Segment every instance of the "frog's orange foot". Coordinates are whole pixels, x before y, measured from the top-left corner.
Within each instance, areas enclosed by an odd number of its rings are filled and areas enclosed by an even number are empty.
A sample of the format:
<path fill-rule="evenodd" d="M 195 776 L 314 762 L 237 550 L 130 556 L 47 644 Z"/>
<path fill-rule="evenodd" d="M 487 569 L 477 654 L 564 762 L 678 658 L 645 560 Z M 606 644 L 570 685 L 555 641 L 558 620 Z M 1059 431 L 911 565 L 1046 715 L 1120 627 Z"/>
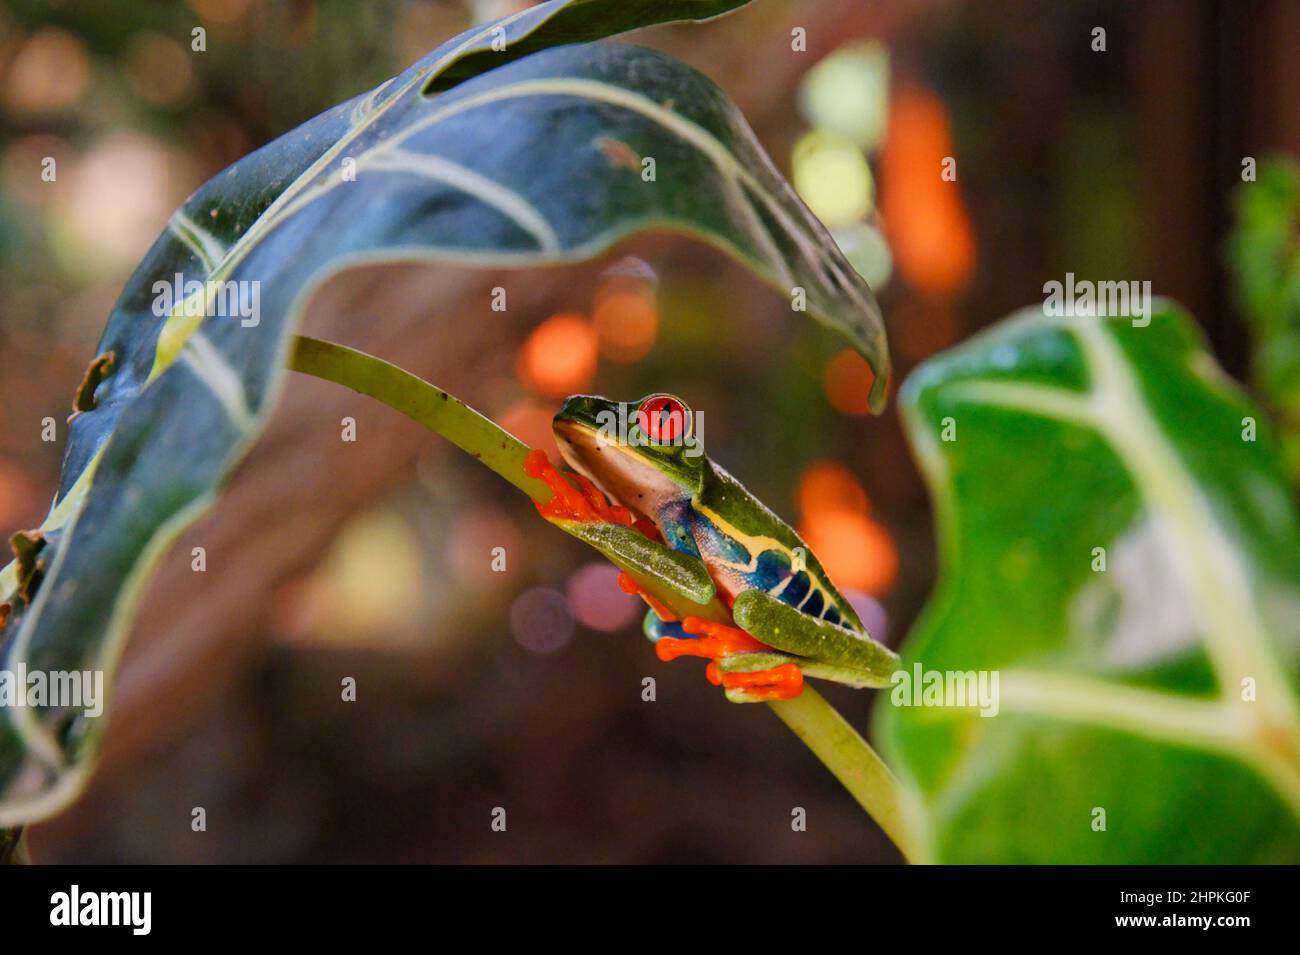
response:
<path fill-rule="evenodd" d="M 682 630 L 697 636 L 692 639 L 662 637 L 655 644 L 657 657 L 666 662 L 685 656 L 702 657 L 710 660 L 705 672 L 706 678 L 714 685 L 737 691 L 753 701 L 791 699 L 800 695 L 803 687 L 803 673 L 794 663 L 757 671 L 722 673 L 720 661 L 737 654 L 770 651 L 770 647 L 762 643 L 743 630 L 694 616 L 688 616 L 682 620 Z"/>
<path fill-rule="evenodd" d="M 715 647 L 700 639 L 684 639 L 668 637 L 662 637 L 655 642 L 655 653 L 662 662 L 669 662 L 683 656 L 699 657 L 712 659 L 717 655 Z"/>
<path fill-rule="evenodd" d="M 537 449 L 530 452 L 524 461 L 524 471 L 528 476 L 541 480 L 553 491 L 551 499 L 545 503 L 534 502 L 539 512 L 546 518 L 583 522 L 601 522 L 614 523 L 633 528 L 638 523 L 629 508 L 609 503 L 589 479 L 579 474 L 570 475 L 577 488 L 551 464 L 544 451 Z"/>
<path fill-rule="evenodd" d="M 742 691 L 753 701 L 794 698 L 800 695 L 803 685 L 803 674 L 795 664 L 787 664 L 769 670 L 740 673 L 723 674 L 718 663 L 714 660 L 706 668 L 706 678 L 713 685 Z"/>
<path fill-rule="evenodd" d="M 737 690 L 745 694 L 749 699 L 760 701 L 793 699 L 801 694 L 803 687 L 803 673 L 794 663 L 788 663 L 774 668 L 756 671 L 708 674 L 712 683 L 714 677 L 719 678 L 722 686 L 728 690 Z"/>
<path fill-rule="evenodd" d="M 683 656 L 706 658 L 714 661 L 740 653 L 771 650 L 767 646 L 755 640 L 745 632 L 734 628 L 711 624 L 710 628 L 717 627 L 720 632 L 709 633 L 690 639 L 662 637 L 655 643 L 656 653 L 660 660 L 667 662 Z M 692 628 L 692 624 L 706 623 L 699 618 L 687 616 L 682 623 L 682 629 L 689 633 L 701 632 Z"/>
<path fill-rule="evenodd" d="M 769 651 L 770 647 L 758 641 L 741 629 L 703 619 L 697 616 L 687 616 L 681 621 L 684 632 L 699 635 L 692 639 L 662 637 L 656 643 L 656 653 L 660 660 L 667 662 L 682 656 L 692 656 L 716 660 L 744 652 Z"/>
<path fill-rule="evenodd" d="M 688 642 L 704 643 L 717 648 L 718 652 L 707 653 L 712 657 L 723 657 L 745 652 L 771 651 L 771 647 L 762 643 L 740 628 L 714 622 L 695 616 L 686 616 L 682 622 L 682 629 L 688 633 L 699 635 L 697 640 Z"/>

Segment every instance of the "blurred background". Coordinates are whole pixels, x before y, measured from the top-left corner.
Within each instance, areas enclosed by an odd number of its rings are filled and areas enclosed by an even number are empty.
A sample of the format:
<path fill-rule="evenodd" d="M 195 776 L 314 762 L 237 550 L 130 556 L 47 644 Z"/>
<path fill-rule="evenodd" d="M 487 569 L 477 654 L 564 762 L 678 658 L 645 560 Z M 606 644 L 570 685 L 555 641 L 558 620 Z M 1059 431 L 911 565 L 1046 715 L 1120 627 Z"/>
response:
<path fill-rule="evenodd" d="M 319 381 L 294 378 L 269 430 L 237 473 L 218 508 L 173 548 L 153 584 L 122 667 L 101 767 L 84 799 L 28 836 L 35 861 L 896 862 L 889 842 L 767 708 L 728 705 L 693 660 L 661 665 L 640 633 L 641 605 L 617 591 L 612 569 L 538 518 L 523 497 L 445 443 L 384 407 Z M 736 100 L 766 148 L 882 298 L 899 382 L 918 362 L 1027 303 L 1053 278 L 1147 279 L 1195 313 L 1229 374 L 1246 376 L 1250 340 L 1223 262 L 1242 158 L 1300 151 L 1300 4 L 1289 0 L 1082 0 L 1045 4 L 1024 0 L 760 0 L 721 21 L 634 34 L 703 70 Z M 374 86 L 454 33 L 527 5 L 513 0 L 0 0 L 0 526 L 8 533 L 40 524 L 55 486 L 62 447 L 39 440 L 42 417 L 62 421 L 119 288 L 181 199 L 224 166 L 334 103 Z M 326 285 L 305 328 L 385 356 L 459 394 L 530 444 L 553 451 L 548 422 L 563 395 L 589 390 L 625 399 L 669 389 L 704 413 L 707 451 L 802 532 L 877 635 L 896 646 L 923 604 L 936 573 L 929 506 L 895 414 L 866 415 L 867 365 L 813 323 L 791 320 L 787 301 L 721 256 L 677 236 L 646 235 L 594 263 L 534 273 L 404 267 L 355 271 Z M 858 728 L 869 729 L 870 694 L 829 687 L 826 694 Z M 357 444 L 338 441 L 343 415 L 358 420 Z M 190 571 L 191 547 L 207 548 L 208 572 Z M 490 310 L 494 286 L 509 289 L 509 312 Z M 956 157 L 955 184 L 933 174 L 947 156 Z M 807 832 L 791 832 L 792 808 L 807 809 Z M 206 809 L 207 833 L 191 831 L 191 809 Z M 357 679 L 357 701 L 339 700 L 344 677 Z M 507 809 L 507 832 L 489 828 L 494 807 Z M 657 679 L 656 701 L 642 701 L 643 677 Z M 506 572 L 491 570 L 494 547 L 506 548 Z M 194 27 L 206 29 L 206 51 L 190 50 Z M 41 179 L 44 157 L 56 159 L 56 181 Z M 790 49 L 795 27 L 806 30 L 806 51 Z"/>

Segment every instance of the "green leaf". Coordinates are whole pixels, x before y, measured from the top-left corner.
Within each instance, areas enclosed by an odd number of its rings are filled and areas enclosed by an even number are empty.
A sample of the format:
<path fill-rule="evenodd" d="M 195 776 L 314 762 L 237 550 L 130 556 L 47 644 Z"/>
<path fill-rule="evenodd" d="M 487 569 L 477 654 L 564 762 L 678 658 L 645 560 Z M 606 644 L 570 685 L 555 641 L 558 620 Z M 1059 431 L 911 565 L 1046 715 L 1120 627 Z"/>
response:
<path fill-rule="evenodd" d="M 874 364 L 878 407 L 889 371 L 883 331 L 872 294 L 775 169 L 726 95 L 702 75 L 655 51 L 615 44 L 556 47 L 517 59 L 489 57 L 494 24 L 454 39 L 378 89 L 332 109 L 220 173 L 185 202 L 123 290 L 77 398 L 56 503 L 40 529 L 39 586 L 31 597 L 19 596 L 18 564 L 0 570 L 0 594 L 11 606 L 2 634 L 4 667 L 46 671 L 113 670 L 139 594 L 153 566 L 177 533 L 210 506 L 224 478 L 261 430 L 278 396 L 294 329 L 314 290 L 342 269 L 376 262 L 419 261 L 502 267 L 539 266 L 594 257 L 633 232 L 659 228 L 683 232 L 726 250 L 787 294 L 795 286 L 805 289 L 809 314 L 848 337 Z M 70 708 L 8 707 L 0 718 L 0 827 L 23 823 L 52 814 L 76 795 L 91 765 L 101 721 Z M 530 49 L 673 17 L 705 17 L 729 10 L 735 2 L 582 2 L 550 3 L 495 24 Z M 202 286 L 157 315 L 154 304 L 177 274 Z M 470 77 L 436 96 L 423 92 L 448 71 Z M 643 179 L 641 157 L 655 159 L 654 181 Z"/>
<path fill-rule="evenodd" d="M 1026 311 L 919 367 L 900 393 L 908 430 L 935 501 L 943 566 L 938 590 L 904 648 L 904 673 L 985 671 L 998 676 L 997 714 L 985 717 L 972 707 L 904 706 L 902 684 L 879 699 L 881 740 L 910 790 L 928 859 L 943 862 L 1205 863 L 1300 861 L 1300 725 L 1295 691 L 1300 657 L 1300 539 L 1275 440 L 1257 408 L 1219 371 L 1185 312 L 1158 301 L 1147 328 L 1116 320 L 1046 318 L 1040 307 Z"/>
<path fill-rule="evenodd" d="M 442 67 L 432 73 L 425 85 L 425 92 L 440 92 L 466 79 L 495 68 L 508 61 L 554 46 L 594 41 L 643 27 L 680 20 L 705 20 L 720 16 L 747 4 L 748 0 L 575 0 L 551 0 L 525 9 L 456 39 L 436 53 Z"/>

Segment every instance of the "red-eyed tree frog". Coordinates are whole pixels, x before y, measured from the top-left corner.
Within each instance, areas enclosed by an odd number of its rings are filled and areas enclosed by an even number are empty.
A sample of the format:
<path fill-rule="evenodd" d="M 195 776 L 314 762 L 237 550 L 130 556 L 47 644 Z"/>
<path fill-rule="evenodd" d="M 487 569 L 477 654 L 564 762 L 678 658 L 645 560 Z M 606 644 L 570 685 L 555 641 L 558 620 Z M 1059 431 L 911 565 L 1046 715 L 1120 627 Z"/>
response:
<path fill-rule="evenodd" d="M 794 531 L 703 452 L 689 407 L 673 395 L 655 394 L 629 404 L 586 395 L 569 397 L 553 420 L 553 430 L 563 459 L 576 473 L 577 489 L 537 450 L 528 456 L 525 469 L 551 486 L 553 499 L 537 507 L 544 517 L 596 546 L 623 571 L 618 581 L 625 591 L 643 596 L 650 608 L 643 627 L 662 661 L 689 655 L 709 659 L 705 676 L 736 703 L 789 699 L 801 694 L 805 675 L 861 687 L 886 686 L 898 665 L 898 656 L 869 636 L 857 613 L 831 582 L 818 560 Z"/>

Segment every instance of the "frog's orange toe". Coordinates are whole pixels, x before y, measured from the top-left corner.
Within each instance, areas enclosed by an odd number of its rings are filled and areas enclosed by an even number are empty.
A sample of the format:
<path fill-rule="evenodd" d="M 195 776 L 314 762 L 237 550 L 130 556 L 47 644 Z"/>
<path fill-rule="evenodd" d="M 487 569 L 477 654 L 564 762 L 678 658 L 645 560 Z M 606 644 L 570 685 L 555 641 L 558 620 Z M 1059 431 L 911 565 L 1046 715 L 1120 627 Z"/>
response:
<path fill-rule="evenodd" d="M 699 639 L 684 639 L 669 637 L 661 637 L 655 644 L 656 655 L 662 662 L 669 662 L 683 656 L 711 658 L 715 656 L 715 647 L 709 645 L 707 641 Z"/>
<path fill-rule="evenodd" d="M 682 621 L 682 629 L 688 633 L 699 635 L 699 643 L 708 643 L 719 650 L 708 654 L 715 657 L 732 655 L 737 653 L 767 651 L 771 648 L 757 640 L 742 629 L 706 620 L 696 616 L 687 616 Z"/>
<path fill-rule="evenodd" d="M 741 629 L 694 616 L 687 616 L 680 622 L 684 631 L 694 635 L 693 639 L 662 637 L 655 644 L 656 654 L 660 660 L 667 662 L 683 656 L 702 657 L 710 660 L 704 675 L 712 685 L 740 691 L 753 700 L 791 699 L 802 693 L 803 675 L 797 666 L 790 664 L 759 671 L 722 673 L 719 661 L 738 654 L 767 651 L 772 649 Z"/>
<path fill-rule="evenodd" d="M 803 687 L 803 673 L 793 662 L 770 669 L 757 671 L 726 673 L 720 675 L 723 688 L 730 690 L 739 690 L 756 699 L 765 700 L 785 700 L 797 697 L 801 694 Z"/>
<path fill-rule="evenodd" d="M 545 503 L 534 502 L 538 512 L 548 519 L 581 522 L 606 522 L 632 527 L 636 526 L 636 520 L 628 508 L 608 502 L 591 481 L 576 473 L 569 480 L 552 464 L 544 451 L 535 448 L 526 457 L 522 468 L 528 476 L 544 482 L 552 491 L 551 499 Z"/>

